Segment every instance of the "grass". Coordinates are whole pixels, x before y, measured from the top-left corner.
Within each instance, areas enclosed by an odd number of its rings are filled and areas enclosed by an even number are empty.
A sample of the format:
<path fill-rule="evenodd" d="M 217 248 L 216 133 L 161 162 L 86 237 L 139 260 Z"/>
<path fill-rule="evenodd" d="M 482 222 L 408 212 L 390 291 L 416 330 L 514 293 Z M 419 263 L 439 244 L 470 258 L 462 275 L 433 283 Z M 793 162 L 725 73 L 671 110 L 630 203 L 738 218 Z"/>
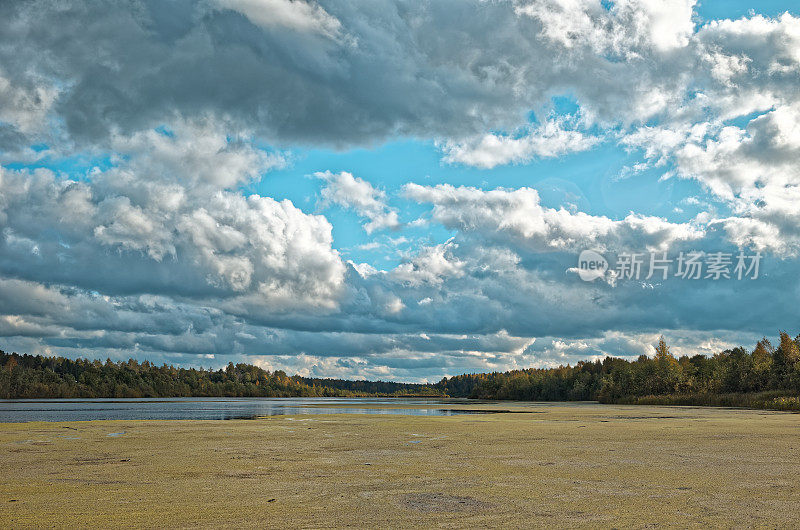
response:
<path fill-rule="evenodd" d="M 795 526 L 800 518 L 800 450 L 798 416 L 781 412 L 673 407 L 637 407 L 580 403 L 535 404 L 503 403 L 499 406 L 471 405 L 467 408 L 504 408 L 514 413 L 441 417 L 362 415 L 281 416 L 254 420 L 210 421 L 111 421 L 56 423 L 0 424 L 0 474 L 0 521 L 4 527 L 64 526 L 208 527 L 462 527 L 509 526 L 640 527 L 658 524 L 676 526 Z"/>
<path fill-rule="evenodd" d="M 619 404 L 654 405 L 703 406 L 730 407 L 736 407 L 756 409 L 791 411 L 800 411 L 800 398 L 785 391 L 766 391 L 757 393 L 694 394 L 678 394 L 622 397 L 615 401 Z"/>

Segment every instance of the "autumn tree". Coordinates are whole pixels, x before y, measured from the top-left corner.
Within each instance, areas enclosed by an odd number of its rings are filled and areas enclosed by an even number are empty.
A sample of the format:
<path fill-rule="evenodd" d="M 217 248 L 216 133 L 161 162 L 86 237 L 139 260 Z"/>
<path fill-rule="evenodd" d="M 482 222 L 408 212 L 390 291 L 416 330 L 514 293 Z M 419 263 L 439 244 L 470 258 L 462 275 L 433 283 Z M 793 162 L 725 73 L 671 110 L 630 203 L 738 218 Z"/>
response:
<path fill-rule="evenodd" d="M 659 339 L 659 341 L 655 348 L 655 359 L 659 361 L 666 361 L 670 358 L 675 359 L 671 356 L 668 345 L 666 343 L 665 339 L 662 335 Z"/>

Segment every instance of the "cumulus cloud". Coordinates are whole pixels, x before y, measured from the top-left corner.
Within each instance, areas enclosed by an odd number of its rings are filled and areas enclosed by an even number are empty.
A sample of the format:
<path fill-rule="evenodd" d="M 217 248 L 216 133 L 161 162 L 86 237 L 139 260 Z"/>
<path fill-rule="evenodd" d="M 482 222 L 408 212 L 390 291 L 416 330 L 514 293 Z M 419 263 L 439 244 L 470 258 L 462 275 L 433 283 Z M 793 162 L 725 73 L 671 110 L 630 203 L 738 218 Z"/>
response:
<path fill-rule="evenodd" d="M 267 29 L 277 27 L 283 27 L 302 32 L 316 33 L 327 37 L 334 38 L 338 36 L 341 30 L 341 23 L 322 8 L 314 3 L 301 0 L 215 0 L 218 6 L 237 11 L 246 16 L 250 21 L 259 26 Z"/>
<path fill-rule="evenodd" d="M 445 155 L 444 162 L 457 163 L 486 169 L 490 169 L 502 164 L 528 162 L 535 158 L 553 158 L 569 153 L 587 150 L 598 142 L 597 138 L 587 136 L 580 131 L 565 129 L 561 120 L 551 120 L 540 126 L 519 136 L 488 134 L 462 142 L 446 141 L 441 147 Z"/>
<path fill-rule="evenodd" d="M 452 0 L 424 6 L 401 0 L 326 2 L 275 0 L 189 1 L 168 3 L 146 1 L 128 10 L 113 2 L 14 3 L 3 6 L 0 31 L 9 44 L 0 51 L 6 77 L 21 86 L 36 86 L 44 94 L 59 93 L 52 105 L 46 105 L 74 138 L 99 142 L 115 131 L 127 133 L 157 126 L 167 116 L 189 118 L 210 114 L 282 144 L 295 141 L 339 145 L 372 143 L 393 135 L 460 139 L 485 136 L 488 131 L 514 131 L 526 124 L 529 111 L 547 112 L 553 95 L 574 94 L 587 121 L 632 123 L 682 106 L 697 82 L 708 82 L 709 88 L 724 89 L 739 78 L 720 82 L 693 74 L 714 68 L 706 59 L 730 64 L 716 71 L 736 70 L 724 56 L 743 55 L 731 29 L 722 26 L 693 32 L 692 1 L 614 2 L 609 10 L 600 1 L 486 2 Z M 536 141 L 516 142 L 500 140 L 501 149 L 537 154 Z M 502 32 L 485 32 L 485 27 L 504 28 Z"/>
<path fill-rule="evenodd" d="M 467 233 L 478 232 L 484 237 L 509 239 L 515 243 L 538 251 L 577 250 L 593 247 L 618 251 L 628 249 L 665 249 L 677 242 L 701 239 L 704 233 L 703 228 L 687 223 L 670 223 L 664 219 L 632 214 L 619 222 L 603 216 L 594 216 L 581 212 L 573 213 L 565 209 L 548 208 L 541 205 L 538 192 L 532 188 L 483 190 L 475 188 L 445 184 L 433 186 L 422 186 L 414 183 L 405 185 L 405 193 L 410 199 L 433 206 L 432 219 L 448 227 Z"/>
<path fill-rule="evenodd" d="M 140 180 L 170 180 L 199 185 L 210 185 L 221 188 L 231 188 L 258 178 L 268 171 L 282 167 L 287 163 L 285 157 L 281 153 L 267 152 L 254 146 L 251 138 L 241 135 L 235 137 L 225 134 L 219 125 L 208 119 L 192 121 L 177 121 L 172 123 L 170 128 L 163 127 L 137 132 L 129 136 L 117 134 L 111 137 L 110 146 L 116 158 L 124 161 L 125 170 Z"/>
<path fill-rule="evenodd" d="M 363 226 L 367 233 L 386 228 L 397 229 L 400 225 L 397 211 L 386 204 L 386 195 L 384 191 L 373 187 L 370 183 L 347 172 L 333 173 L 329 171 L 317 172 L 314 176 L 326 182 L 321 191 L 322 207 L 334 204 L 354 211 L 368 221 Z"/>
<path fill-rule="evenodd" d="M 391 271 L 391 276 L 396 280 L 414 286 L 425 284 L 434 285 L 441 285 L 446 278 L 456 278 L 463 275 L 465 263 L 454 257 L 451 251 L 455 244 L 449 241 L 448 243 L 425 248 L 410 260 L 399 265 Z"/>
<path fill-rule="evenodd" d="M 305 214 L 290 203 L 256 195 L 247 196 L 219 188 L 264 169 L 268 159 L 250 150 L 236 154 L 223 149 L 204 152 L 199 161 L 218 167 L 205 171 L 201 162 L 196 173 L 181 163 L 185 157 L 195 162 L 194 150 L 209 143 L 202 138 L 164 147 L 157 140 L 155 148 L 128 151 L 131 159 L 107 170 L 95 172 L 89 182 L 60 178 L 50 170 L 0 170 L 0 249 L 0 270 L 5 275 L 29 280 L 70 282 L 92 290 L 118 292 L 133 289 L 151 293 L 178 293 L 199 296 L 213 292 L 222 297 L 257 293 L 263 304 L 323 306 L 333 306 L 344 277 L 344 266 L 332 245 L 331 226 L 324 217 Z M 136 137 L 125 144 L 137 146 L 141 139 Z M 191 174 L 185 179 L 180 175 L 188 169 Z"/>
<path fill-rule="evenodd" d="M 26 85 L 4 76 L 0 69 L 0 120 L 24 133 L 33 133 L 43 130 L 46 124 L 46 118 L 56 100 L 58 93 L 57 88 L 43 83 L 31 83 Z"/>
<path fill-rule="evenodd" d="M 646 1 L 555 0 L 495 2 L 451 0 L 429 3 L 400 0 L 233 0 L 94 2 L 0 2 L 0 331 L 7 349 L 80 355 L 137 356 L 189 364 L 214 356 L 215 364 L 236 357 L 304 374 L 420 379 L 464 372 L 557 364 L 602 356 L 643 354 L 661 329 L 680 352 L 712 352 L 726 344 L 703 342 L 708 333 L 748 342 L 768 329 L 796 326 L 796 254 L 800 248 L 799 190 L 800 19 L 790 14 L 695 23 L 692 0 Z M 641 178 L 647 168 L 699 183 L 705 191 L 694 206 L 714 208 L 682 221 L 643 213 L 636 204 L 623 216 L 544 206 L 534 187 L 496 188 L 488 171 L 486 187 L 408 184 L 389 206 L 386 190 L 346 171 L 316 173 L 322 184 L 319 207 L 337 205 L 359 216 L 368 235 L 386 229 L 411 231 L 399 259 L 384 267 L 342 260 L 327 218 L 257 192 L 260 177 L 289 163 L 284 148 L 375 146 L 389 139 L 416 139 L 438 147 L 445 163 L 489 169 L 575 153 L 614 143 L 641 155 L 630 178 Z M 587 284 L 568 273 L 583 247 L 609 252 L 688 249 L 733 251 L 737 245 L 776 253 L 758 284 L 732 286 L 723 282 Z M 565 118 L 558 108 L 559 97 L 578 108 Z M 91 170 L 75 169 L 77 159 L 99 160 Z M 425 224 L 437 235 L 424 239 L 413 233 Z M 399 213 L 418 216 L 422 220 L 402 225 Z M 364 242 L 361 247 L 391 244 L 377 239 Z"/>
<path fill-rule="evenodd" d="M 800 114 L 800 102 L 781 106 L 752 118 L 744 127 L 719 123 L 670 128 L 666 127 L 647 127 L 625 138 L 626 144 L 643 148 L 646 156 L 654 166 L 674 163 L 674 171 L 679 177 L 696 180 L 702 184 L 715 196 L 729 205 L 734 215 L 720 220 L 729 234 L 731 241 L 741 247 L 750 247 L 786 255 L 796 254 L 800 247 L 800 218 L 794 205 L 800 197 L 800 173 L 795 163 L 800 153 L 800 129 L 797 125 Z"/>
<path fill-rule="evenodd" d="M 661 333 L 628 333 L 616 331 L 607 331 L 596 337 L 577 339 L 563 339 L 555 337 L 540 337 L 525 349 L 524 355 L 533 364 L 548 367 L 557 367 L 572 362 L 576 359 L 601 360 L 606 356 L 623 357 L 633 359 L 641 355 L 653 356 Z M 671 354 L 678 356 L 686 355 L 691 356 L 700 354 L 711 356 L 722 351 L 745 344 L 751 347 L 760 339 L 757 334 L 728 332 L 726 339 L 710 338 L 701 333 L 689 331 L 676 334 L 666 333 L 666 338 L 670 345 Z"/>
<path fill-rule="evenodd" d="M 694 0 L 600 2 L 565 0 L 494 2 L 445 1 L 427 7 L 401 1 L 320 3 L 303 0 L 189 0 L 171 3 L 144 1 L 139 8 L 127 10 L 112 2 L 11 3 L 3 6 L 1 33 L 10 45 L 2 48 L 1 114 L 25 132 L 47 115 L 75 138 L 100 142 L 116 131 L 128 133 L 154 128 L 168 117 L 190 119 L 209 115 L 282 144 L 298 141 L 337 145 L 369 144 L 394 135 L 441 139 L 447 160 L 487 167 L 585 147 L 592 137 L 548 123 L 541 129 L 513 135 L 526 125 L 530 110 L 547 117 L 554 96 L 568 94 L 578 102 L 584 125 L 638 124 L 655 117 L 691 116 L 699 120 L 711 113 L 725 119 L 772 106 L 796 91 L 798 19 L 787 13 L 775 19 L 759 16 L 733 21 L 713 21 L 696 29 L 692 16 Z M 485 27 L 503 28 L 503 32 L 484 32 Z M 88 52 L 103 49 L 97 61 Z M 344 30 L 349 38 L 336 44 Z"/>

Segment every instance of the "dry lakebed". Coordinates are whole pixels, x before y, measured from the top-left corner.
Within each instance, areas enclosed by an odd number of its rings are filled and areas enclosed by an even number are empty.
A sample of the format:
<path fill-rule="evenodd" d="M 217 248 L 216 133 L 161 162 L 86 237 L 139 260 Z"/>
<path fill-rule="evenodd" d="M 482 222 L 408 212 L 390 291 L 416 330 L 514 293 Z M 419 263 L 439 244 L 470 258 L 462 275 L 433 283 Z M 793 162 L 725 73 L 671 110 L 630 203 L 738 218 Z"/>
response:
<path fill-rule="evenodd" d="M 776 412 L 686 407 L 615 406 L 591 403 L 505 403 L 460 404 L 449 407 L 491 412 L 434 416 L 395 414 L 293 414 L 229 420 L 138 420 L 0 423 L 0 474 L 0 521 L 4 527 L 126 526 L 145 527 L 310 527 L 527 527 L 534 526 L 613 527 L 685 526 L 780 527 L 797 525 L 800 520 L 800 415 Z M 391 404 L 372 405 L 392 409 Z"/>

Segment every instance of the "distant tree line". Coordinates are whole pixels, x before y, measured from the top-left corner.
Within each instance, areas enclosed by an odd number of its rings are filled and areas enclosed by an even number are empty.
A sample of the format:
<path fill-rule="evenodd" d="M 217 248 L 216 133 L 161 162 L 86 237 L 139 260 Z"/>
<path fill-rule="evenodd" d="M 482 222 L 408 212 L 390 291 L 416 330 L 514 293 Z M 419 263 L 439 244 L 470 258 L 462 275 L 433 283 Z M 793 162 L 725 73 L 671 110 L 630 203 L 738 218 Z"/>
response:
<path fill-rule="evenodd" d="M 662 336 L 653 357 L 642 355 L 633 361 L 609 357 L 593 362 L 580 362 L 575 365 L 548 369 L 528 369 L 505 372 L 462 375 L 444 379 L 434 386 L 450 396 L 490 399 L 534 400 L 598 400 L 604 403 L 707 405 L 800 410 L 800 335 L 793 339 L 785 332 L 780 332 L 779 346 L 775 347 L 764 337 L 751 352 L 739 347 L 710 356 L 701 355 L 674 357 Z"/>
<path fill-rule="evenodd" d="M 121 362 L 78 359 L 11 354 L 0 351 L 0 398 L 7 399 L 42 398 L 83 398 L 106 397 L 128 398 L 159 397 L 335 397 L 378 395 L 438 395 L 439 391 L 427 385 L 403 384 L 399 383 L 326 380 L 288 376 L 281 370 L 271 372 L 253 365 L 229 363 L 225 369 L 211 370 L 154 365 L 146 361 L 140 363 L 133 359 Z"/>
<path fill-rule="evenodd" d="M 800 335 L 794 339 L 782 331 L 776 348 L 764 337 L 751 352 L 740 347 L 723 351 L 710 357 L 702 355 L 674 357 L 662 337 L 652 358 L 641 354 L 635 361 L 610 357 L 592 362 L 583 361 L 571 366 L 461 375 L 444 379 L 433 385 L 292 377 L 280 370 L 271 372 L 252 365 L 229 363 L 225 369 L 213 370 L 160 366 L 133 360 L 117 362 L 0 353 L 0 398 L 177 397 L 262 397 L 443 396 L 501 400 L 551 401 L 599 400 L 604 403 L 738 406 L 800 411 Z"/>
<path fill-rule="evenodd" d="M 434 397 L 442 397 L 443 393 L 431 385 L 377 381 L 332 379 L 328 378 L 310 378 L 295 376 L 294 379 L 309 386 L 327 389 L 333 391 L 340 391 L 352 394 L 368 396 L 421 397 L 429 396 Z"/>

